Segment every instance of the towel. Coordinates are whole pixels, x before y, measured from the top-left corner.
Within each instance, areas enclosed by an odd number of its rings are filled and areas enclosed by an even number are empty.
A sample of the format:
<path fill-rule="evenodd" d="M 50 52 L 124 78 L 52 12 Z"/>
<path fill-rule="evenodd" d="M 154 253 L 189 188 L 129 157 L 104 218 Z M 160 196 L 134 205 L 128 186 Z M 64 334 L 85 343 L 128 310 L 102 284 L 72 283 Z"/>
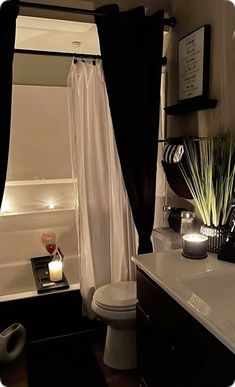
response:
<path fill-rule="evenodd" d="M 184 152 L 184 148 L 183 145 L 173 145 L 169 144 L 165 146 L 163 154 L 163 160 L 167 163 L 175 163 L 179 162 L 182 158 Z"/>

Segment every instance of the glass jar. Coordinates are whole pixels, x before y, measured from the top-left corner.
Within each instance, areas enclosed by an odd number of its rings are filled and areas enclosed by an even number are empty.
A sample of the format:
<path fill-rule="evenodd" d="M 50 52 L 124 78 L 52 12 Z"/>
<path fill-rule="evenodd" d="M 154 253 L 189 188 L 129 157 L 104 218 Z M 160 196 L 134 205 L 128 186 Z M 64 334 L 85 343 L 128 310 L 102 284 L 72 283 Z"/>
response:
<path fill-rule="evenodd" d="M 194 222 L 195 214 L 191 211 L 182 211 L 181 214 L 181 224 L 180 233 L 182 236 L 188 234 L 193 233 L 194 231 Z"/>
<path fill-rule="evenodd" d="M 168 220 L 170 212 L 172 208 L 173 207 L 167 206 L 163 206 L 163 228 L 169 228 L 169 224 Z"/>

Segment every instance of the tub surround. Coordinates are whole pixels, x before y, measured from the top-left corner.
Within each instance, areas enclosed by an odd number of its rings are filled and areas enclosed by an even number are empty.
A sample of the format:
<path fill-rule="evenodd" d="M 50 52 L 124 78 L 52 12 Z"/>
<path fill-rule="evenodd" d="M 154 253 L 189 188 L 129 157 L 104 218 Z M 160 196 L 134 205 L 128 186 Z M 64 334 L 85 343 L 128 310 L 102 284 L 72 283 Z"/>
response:
<path fill-rule="evenodd" d="M 64 259 L 64 272 L 69 284 L 69 289 L 51 290 L 42 294 L 38 294 L 32 268 L 30 258 L 23 262 L 18 262 L 0 265 L 0 332 L 16 322 L 20 323 L 25 327 L 28 341 L 40 340 L 56 336 L 60 336 L 95 328 L 103 324 L 96 321 L 91 321 L 86 317 L 82 315 L 82 300 L 79 281 L 78 272 L 75 268 L 77 267 L 77 256 L 66 256 Z"/>
<path fill-rule="evenodd" d="M 27 342 L 37 340 L 74 333 L 82 330 L 83 323 L 82 314 L 82 304 L 80 290 L 70 290 L 50 293 L 26 298 L 9 300 L 11 301 L 0 302 L 0 312 L 1 316 L 0 327 L 0 331 L 17 322 L 21 324 L 25 327 L 27 339 Z M 74 312 L 75 304 L 77 308 L 76 316 Z"/>
<path fill-rule="evenodd" d="M 235 265 L 231 263 L 218 260 L 216 254 L 209 254 L 207 258 L 202 260 L 191 260 L 182 256 L 182 249 L 163 253 L 156 253 L 139 255 L 132 257 L 132 261 L 146 274 L 183 308 L 198 321 L 211 333 L 231 351 L 235 354 L 235 306 L 234 302 L 235 296 Z M 154 308 L 154 299 L 152 303 Z"/>
<path fill-rule="evenodd" d="M 4 264 L 0 265 L 0 302 L 20 299 L 32 297 L 37 296 L 42 296 L 38 294 L 35 280 L 30 259 L 28 259 L 23 262 L 13 262 L 8 264 Z M 64 260 L 64 266 L 63 271 L 67 279 L 69 284 L 69 288 L 62 291 L 78 290 L 80 289 L 78 268 L 77 267 L 77 256 L 67 256 Z M 52 290 L 48 290 L 48 292 L 52 292 Z"/>

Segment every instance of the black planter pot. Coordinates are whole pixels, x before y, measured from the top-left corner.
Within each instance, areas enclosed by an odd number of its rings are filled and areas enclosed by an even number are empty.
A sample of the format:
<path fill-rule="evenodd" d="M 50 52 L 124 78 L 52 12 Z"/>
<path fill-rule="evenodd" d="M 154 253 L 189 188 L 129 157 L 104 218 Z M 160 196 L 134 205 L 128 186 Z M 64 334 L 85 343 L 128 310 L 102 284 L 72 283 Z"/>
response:
<path fill-rule="evenodd" d="M 218 253 L 220 250 L 221 246 L 225 243 L 228 236 L 229 230 L 230 229 L 226 226 L 220 226 L 216 227 L 212 226 L 202 225 L 200 229 L 200 233 L 208 237 L 208 252 L 214 253 Z"/>

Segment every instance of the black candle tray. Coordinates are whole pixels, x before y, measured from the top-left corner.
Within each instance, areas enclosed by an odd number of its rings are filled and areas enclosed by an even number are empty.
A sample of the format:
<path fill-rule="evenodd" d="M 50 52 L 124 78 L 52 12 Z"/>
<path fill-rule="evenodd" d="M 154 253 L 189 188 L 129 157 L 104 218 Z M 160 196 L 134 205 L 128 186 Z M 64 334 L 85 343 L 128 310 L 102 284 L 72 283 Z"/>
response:
<path fill-rule="evenodd" d="M 49 273 L 48 264 L 51 260 L 51 256 L 42 256 L 40 257 L 32 257 L 31 259 L 31 263 L 34 277 L 36 285 L 37 291 L 38 294 L 49 292 L 67 289 L 69 288 L 69 284 L 66 278 L 64 272 L 63 275 L 62 280 L 58 281 L 55 282 L 50 280 Z"/>

